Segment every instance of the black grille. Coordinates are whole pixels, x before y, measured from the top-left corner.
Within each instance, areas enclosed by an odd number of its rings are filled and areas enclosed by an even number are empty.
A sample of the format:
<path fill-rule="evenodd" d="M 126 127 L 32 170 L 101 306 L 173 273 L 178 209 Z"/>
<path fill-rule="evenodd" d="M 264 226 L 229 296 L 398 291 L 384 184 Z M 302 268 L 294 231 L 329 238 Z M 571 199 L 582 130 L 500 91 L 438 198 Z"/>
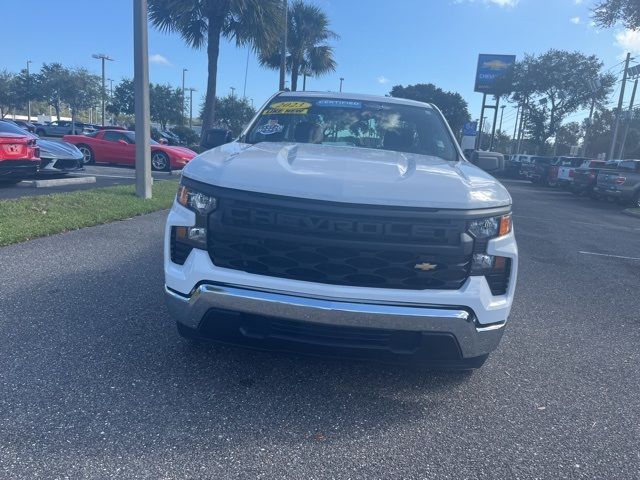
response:
<path fill-rule="evenodd" d="M 170 245 L 170 249 L 171 261 L 177 264 L 182 265 L 184 264 L 193 247 L 187 244 L 180 242 L 176 240 L 176 227 L 172 227 L 171 232 Z"/>
<path fill-rule="evenodd" d="M 509 284 L 511 269 L 511 258 L 505 258 L 505 266 L 503 271 L 500 271 L 486 275 L 485 277 L 493 295 L 502 295 L 506 294 Z"/>
<path fill-rule="evenodd" d="M 404 331 L 345 326 L 332 326 L 257 315 L 247 313 L 214 309 L 207 312 L 197 330 L 202 337 L 233 344 L 241 344 L 261 348 L 267 348 L 313 354 L 344 356 L 382 360 L 421 359 L 430 363 L 442 364 L 455 363 L 462 359 L 458 343 L 453 335 L 429 332 Z"/>
<path fill-rule="evenodd" d="M 400 289 L 459 289 L 465 282 L 469 274 L 473 240 L 464 233 L 466 222 L 421 214 L 400 209 L 393 211 L 383 208 L 346 206 L 294 199 L 263 199 L 260 203 L 221 197 L 219 201 L 219 208 L 209 217 L 208 250 L 213 263 L 218 266 L 262 275 L 329 284 Z"/>

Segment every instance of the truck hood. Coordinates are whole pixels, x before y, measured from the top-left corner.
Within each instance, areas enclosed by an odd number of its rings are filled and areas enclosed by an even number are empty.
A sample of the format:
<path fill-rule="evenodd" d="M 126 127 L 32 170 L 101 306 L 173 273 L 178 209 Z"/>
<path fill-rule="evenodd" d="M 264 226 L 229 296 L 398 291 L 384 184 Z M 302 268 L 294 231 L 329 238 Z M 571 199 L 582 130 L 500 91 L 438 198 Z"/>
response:
<path fill-rule="evenodd" d="M 454 209 L 479 209 L 511 205 L 511 197 L 505 188 L 494 178 L 468 162 L 449 162 L 437 157 L 363 148 L 290 143 L 268 143 L 248 144 L 233 142 L 200 154 L 183 169 L 183 175 L 194 180 L 227 188 L 286 196 L 349 203 L 379 205 Z"/>

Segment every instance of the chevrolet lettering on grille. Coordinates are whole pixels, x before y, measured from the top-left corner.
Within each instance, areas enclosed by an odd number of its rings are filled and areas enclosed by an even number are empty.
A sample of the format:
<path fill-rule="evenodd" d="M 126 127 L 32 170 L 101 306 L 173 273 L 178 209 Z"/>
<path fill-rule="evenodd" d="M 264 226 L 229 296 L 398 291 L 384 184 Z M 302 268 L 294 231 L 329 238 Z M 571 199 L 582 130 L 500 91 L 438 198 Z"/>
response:
<path fill-rule="evenodd" d="M 317 233 L 344 233 L 366 235 L 388 235 L 401 237 L 436 238 L 445 239 L 445 229 L 432 226 L 406 222 L 387 222 L 367 220 L 355 220 L 325 217 L 311 214 L 300 214 L 289 212 L 278 212 L 264 209 L 233 207 L 226 210 L 225 221 L 235 225 L 251 226 L 269 228 L 278 228 L 293 229 L 300 232 Z"/>

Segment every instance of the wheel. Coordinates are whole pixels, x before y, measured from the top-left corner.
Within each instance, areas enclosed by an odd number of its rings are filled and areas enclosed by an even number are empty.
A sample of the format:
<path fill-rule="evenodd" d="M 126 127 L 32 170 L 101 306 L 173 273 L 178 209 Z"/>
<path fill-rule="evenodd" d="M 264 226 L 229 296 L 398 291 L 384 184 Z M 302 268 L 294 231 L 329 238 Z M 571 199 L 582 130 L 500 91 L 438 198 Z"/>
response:
<path fill-rule="evenodd" d="M 164 152 L 156 151 L 151 154 L 151 161 L 152 169 L 158 171 L 170 171 L 170 162 L 168 156 Z"/>
<path fill-rule="evenodd" d="M 630 206 L 633 208 L 640 208 L 640 190 L 633 198 L 630 203 Z"/>
<path fill-rule="evenodd" d="M 95 161 L 94 156 L 92 149 L 88 146 L 83 144 L 81 144 L 77 146 L 78 150 L 82 153 L 83 157 L 82 161 L 84 165 L 92 164 Z"/>
<path fill-rule="evenodd" d="M 39 136 L 45 136 L 46 133 L 45 130 L 41 129 L 37 129 L 35 133 Z"/>

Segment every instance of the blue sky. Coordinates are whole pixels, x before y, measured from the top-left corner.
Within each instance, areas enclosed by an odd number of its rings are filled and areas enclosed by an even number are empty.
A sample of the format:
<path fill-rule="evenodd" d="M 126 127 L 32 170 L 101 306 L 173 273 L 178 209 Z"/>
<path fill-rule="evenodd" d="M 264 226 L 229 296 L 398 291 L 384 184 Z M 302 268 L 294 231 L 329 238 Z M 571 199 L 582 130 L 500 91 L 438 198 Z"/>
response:
<path fill-rule="evenodd" d="M 460 92 L 468 102 L 473 118 L 479 116 L 481 95 L 472 92 L 478 53 L 534 54 L 553 48 L 575 50 L 598 55 L 613 72 L 618 72 L 621 55 L 629 49 L 640 57 L 640 34 L 616 28 L 600 31 L 591 24 L 589 14 L 595 0 L 395 0 L 309 0 L 325 9 L 331 21 L 331 27 L 342 37 L 334 44 L 338 68 L 335 73 L 322 78 L 308 80 L 307 88 L 314 90 L 337 90 L 340 76 L 345 78 L 344 91 L 386 95 L 393 85 L 431 82 L 445 89 Z M 3 22 L 3 47 L 0 68 L 16 72 L 32 59 L 32 69 L 38 69 L 43 62 L 60 62 L 69 66 L 83 66 L 99 74 L 100 62 L 90 57 L 94 53 L 107 53 L 117 61 L 108 63 L 107 76 L 117 81 L 123 77 L 132 77 L 133 67 L 132 40 L 132 0 L 89 1 L 85 0 L 2 0 L 3 18 L 12 20 Z M 181 86 L 183 68 L 188 68 L 186 86 L 196 88 L 197 106 L 206 86 L 206 52 L 187 48 L 177 35 L 167 35 L 149 27 L 150 78 L 152 82 Z M 218 94 L 227 94 L 235 86 L 237 95 L 242 95 L 247 51 L 225 42 L 221 49 L 218 74 Z M 261 69 L 251 54 L 246 93 L 258 106 L 277 89 L 278 75 L 276 71 Z M 516 110 L 510 107 L 505 110 L 505 130 L 512 128 Z M 24 26 L 30 27 L 26 36 Z"/>

